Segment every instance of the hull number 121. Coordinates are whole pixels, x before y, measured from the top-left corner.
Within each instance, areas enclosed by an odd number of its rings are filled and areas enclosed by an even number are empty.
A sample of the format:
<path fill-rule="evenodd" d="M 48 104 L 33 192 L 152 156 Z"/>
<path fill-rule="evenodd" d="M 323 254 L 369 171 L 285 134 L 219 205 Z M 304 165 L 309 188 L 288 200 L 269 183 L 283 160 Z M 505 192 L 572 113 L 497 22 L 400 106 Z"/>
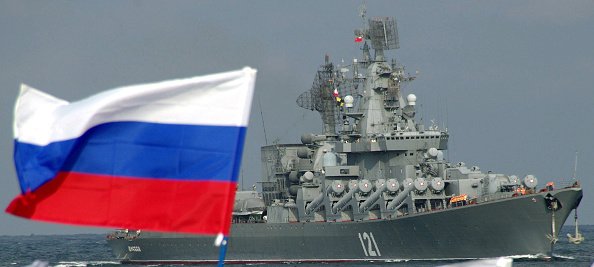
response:
<path fill-rule="evenodd" d="M 363 232 L 358 234 L 359 239 L 361 243 L 365 256 L 370 256 L 374 257 L 377 256 L 381 256 L 381 254 L 372 233 Z"/>

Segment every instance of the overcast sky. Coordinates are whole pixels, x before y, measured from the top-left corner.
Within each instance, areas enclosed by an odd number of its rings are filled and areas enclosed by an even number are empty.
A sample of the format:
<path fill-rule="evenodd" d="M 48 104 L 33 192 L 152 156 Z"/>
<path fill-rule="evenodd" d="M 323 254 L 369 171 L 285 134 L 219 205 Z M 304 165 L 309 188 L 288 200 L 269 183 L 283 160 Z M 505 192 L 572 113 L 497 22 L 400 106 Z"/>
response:
<path fill-rule="evenodd" d="M 239 69 L 247 65 L 259 69 L 240 182 L 249 187 L 261 179 L 260 147 L 275 142 L 298 143 L 302 132 L 322 132 L 319 114 L 297 107 L 295 99 L 311 87 L 314 76 L 326 53 L 336 65 L 360 56 L 360 43 L 355 43 L 353 30 L 363 26 L 357 10 L 363 1 L 0 1 L 0 123 L 0 208 L 4 209 L 20 192 L 12 159 L 13 147 L 12 123 L 13 109 L 20 83 L 24 83 L 68 101 L 74 101 L 111 88 Z M 425 125 L 433 119 L 438 125 L 447 127 L 450 133 L 450 148 L 446 155 L 452 163 L 463 161 L 484 171 L 518 175 L 535 174 L 541 186 L 550 181 L 560 183 L 562 178 L 571 179 L 574 167 L 574 152 L 579 151 L 577 176 L 582 182 L 585 195 L 581 203 L 580 224 L 594 224 L 592 196 L 594 166 L 589 159 L 593 150 L 594 115 L 594 1 L 393 1 L 367 1 L 368 17 L 390 17 L 397 20 L 401 49 L 385 52 L 388 58 L 396 58 L 411 74 L 419 69 L 419 78 L 405 88 L 404 94 L 416 93 Z M 2 212 L 0 216 L 0 235 L 32 234 L 105 233 L 111 229 L 68 226 L 28 221 Z"/>

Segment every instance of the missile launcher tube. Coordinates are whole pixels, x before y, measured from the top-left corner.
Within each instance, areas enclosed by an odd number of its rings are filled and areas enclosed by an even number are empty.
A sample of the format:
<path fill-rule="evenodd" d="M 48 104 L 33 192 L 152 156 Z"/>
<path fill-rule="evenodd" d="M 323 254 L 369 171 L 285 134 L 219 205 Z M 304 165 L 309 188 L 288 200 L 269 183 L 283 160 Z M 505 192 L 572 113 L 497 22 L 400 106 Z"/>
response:
<path fill-rule="evenodd" d="M 380 197 L 382 193 L 386 191 L 388 187 L 386 186 L 388 185 L 384 184 L 376 190 L 368 199 L 361 204 L 360 209 L 359 207 L 360 212 L 364 212 L 376 202 Z"/>
<path fill-rule="evenodd" d="M 311 202 L 307 205 L 305 212 L 306 214 L 310 214 L 312 211 L 316 209 L 323 200 L 325 196 L 325 194 L 326 193 L 322 192 Z"/>
<path fill-rule="evenodd" d="M 355 193 L 359 192 L 360 188 L 357 186 L 353 187 L 352 187 L 349 192 L 338 201 L 332 208 L 332 212 L 335 213 L 336 213 L 348 203 L 353 197 Z"/>
<path fill-rule="evenodd" d="M 333 194 L 340 195 L 344 192 L 344 188 L 343 184 L 339 181 L 336 180 L 332 182 L 332 184 L 327 187 L 327 193 L 329 194 Z"/>
<path fill-rule="evenodd" d="M 415 189 L 415 187 L 412 183 L 411 185 L 409 185 L 400 193 L 398 195 L 393 201 L 388 204 L 387 209 L 390 210 L 395 210 L 399 208 L 407 197 L 408 197 L 411 191 Z"/>

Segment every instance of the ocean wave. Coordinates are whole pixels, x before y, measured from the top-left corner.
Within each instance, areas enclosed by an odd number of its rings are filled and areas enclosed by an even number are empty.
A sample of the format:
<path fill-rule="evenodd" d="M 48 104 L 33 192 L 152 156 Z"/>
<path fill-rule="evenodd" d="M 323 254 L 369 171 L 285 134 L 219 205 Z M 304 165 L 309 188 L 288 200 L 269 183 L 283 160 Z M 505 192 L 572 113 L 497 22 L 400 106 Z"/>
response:
<path fill-rule="evenodd" d="M 55 264 L 54 267 L 80 267 L 95 266 L 116 265 L 120 265 L 120 262 L 116 261 L 61 261 L 63 262 L 59 262 L 56 266 Z"/>
<path fill-rule="evenodd" d="M 568 260 L 572 260 L 576 259 L 574 257 L 561 255 L 553 254 L 553 258 L 560 259 Z"/>

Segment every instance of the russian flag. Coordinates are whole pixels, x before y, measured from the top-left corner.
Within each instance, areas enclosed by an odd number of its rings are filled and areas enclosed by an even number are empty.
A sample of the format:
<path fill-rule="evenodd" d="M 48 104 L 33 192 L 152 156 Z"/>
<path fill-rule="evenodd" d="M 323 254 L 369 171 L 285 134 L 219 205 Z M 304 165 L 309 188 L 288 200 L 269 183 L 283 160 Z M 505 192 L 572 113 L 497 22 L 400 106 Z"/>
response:
<path fill-rule="evenodd" d="M 247 67 L 242 70 L 191 78 L 118 88 L 95 95 L 80 101 L 69 103 L 23 84 L 15 108 L 14 133 L 14 160 L 22 193 L 14 199 L 6 209 L 8 213 L 35 220 L 72 224 L 202 234 L 228 234 L 255 81 L 256 70 Z"/>

